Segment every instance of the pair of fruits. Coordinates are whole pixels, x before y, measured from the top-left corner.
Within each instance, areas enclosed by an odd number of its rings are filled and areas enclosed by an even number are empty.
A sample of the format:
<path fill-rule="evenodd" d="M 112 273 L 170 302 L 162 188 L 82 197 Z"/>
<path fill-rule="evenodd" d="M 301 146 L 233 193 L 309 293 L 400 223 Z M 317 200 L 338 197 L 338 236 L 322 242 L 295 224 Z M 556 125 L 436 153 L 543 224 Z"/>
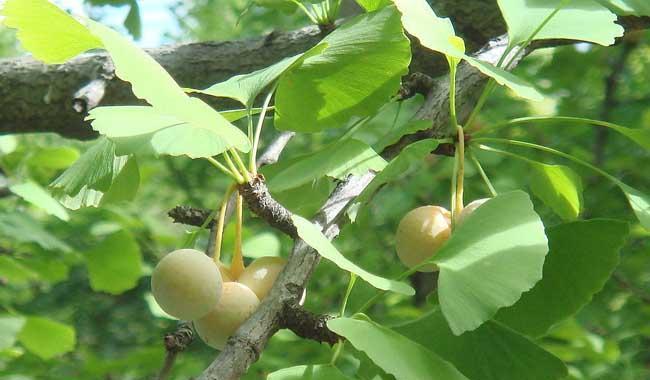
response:
<path fill-rule="evenodd" d="M 443 207 L 437 206 L 423 206 L 412 210 L 405 215 L 399 223 L 396 235 L 396 249 L 399 259 L 405 266 L 412 268 L 419 265 L 430 258 L 444 245 L 451 235 L 452 231 L 451 213 Z M 462 224 L 465 219 L 489 199 L 478 199 L 469 204 L 457 215 L 456 225 Z M 438 268 L 433 264 L 420 267 L 417 271 L 426 272 L 433 272 Z"/>
<path fill-rule="evenodd" d="M 165 312 L 177 318 L 193 322 L 196 332 L 206 344 L 217 349 L 223 349 L 227 340 L 256 309 L 263 298 L 267 295 L 286 263 L 284 259 L 277 257 L 262 257 L 255 260 L 238 275 L 234 276 L 228 267 L 215 261 L 202 252 L 192 249 L 180 249 L 167 254 L 158 264 L 153 272 L 151 280 L 152 292 L 156 301 Z"/>

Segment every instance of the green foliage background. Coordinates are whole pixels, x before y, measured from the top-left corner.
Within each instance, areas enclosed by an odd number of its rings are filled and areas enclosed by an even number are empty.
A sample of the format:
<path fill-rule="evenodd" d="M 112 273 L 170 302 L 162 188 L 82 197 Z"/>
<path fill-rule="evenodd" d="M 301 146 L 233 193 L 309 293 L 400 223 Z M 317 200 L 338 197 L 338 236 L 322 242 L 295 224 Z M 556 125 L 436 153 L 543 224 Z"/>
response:
<path fill-rule="evenodd" d="M 45 360 L 15 343 L 2 341 L 11 321 L 0 320 L 0 379 L 138 379 L 151 377 L 161 366 L 163 356 L 162 335 L 174 329 L 175 321 L 165 318 L 152 300 L 149 287 L 151 269 L 162 255 L 180 245 L 186 235 L 184 227 L 172 224 L 165 213 L 178 203 L 214 209 L 228 183 L 226 178 L 217 174 L 205 161 L 165 157 L 140 161 L 141 184 L 134 202 L 73 211 L 67 224 L 11 194 L 0 198 L 0 315 L 16 311 L 24 315 L 42 316 L 75 328 L 74 351 Z M 573 115 L 595 119 L 605 118 L 625 126 L 648 128 L 650 115 L 650 34 L 639 34 L 634 42 L 606 48 L 583 44 L 536 51 L 516 72 L 539 87 L 547 98 L 543 103 L 529 103 L 516 99 L 503 89 L 498 90 L 481 115 L 480 125 L 526 115 Z M 621 264 L 605 287 L 578 315 L 555 327 L 552 333 L 542 340 L 543 346 L 569 364 L 572 379 L 637 380 L 650 378 L 650 245 L 649 233 L 637 226 L 622 251 Z M 433 156 L 409 168 L 397 182 L 382 189 L 356 224 L 345 227 L 335 245 L 347 257 L 367 270 L 390 277 L 403 271 L 393 251 L 395 227 L 403 214 L 416 206 L 427 204 L 448 205 L 448 181 L 452 171 L 451 160 Z M 650 155 L 620 136 L 610 133 L 599 143 L 599 129 L 586 126 L 559 125 L 542 127 L 517 126 L 500 131 L 503 137 L 531 141 L 557 148 L 590 162 L 598 161 L 597 152 L 602 149 L 603 164 L 612 174 L 639 189 L 650 189 Z M 304 15 L 254 7 L 234 26 L 247 4 L 244 0 L 201 0 L 169 9 L 180 20 L 180 35 L 170 36 L 178 41 L 226 39 L 259 35 L 278 28 L 287 29 L 306 24 Z M 0 136 L 0 168 L 13 182 L 30 178 L 44 187 L 90 145 L 49 135 Z M 276 335 L 246 378 L 253 379 L 287 366 L 328 361 L 331 353 L 328 347 L 300 339 L 283 330 Z M 108 271 L 98 276 L 117 276 L 120 269 L 109 265 L 92 266 L 92 256 L 118 231 L 124 231 L 121 238 L 136 242 L 136 248 L 119 253 L 130 257 L 137 282 L 110 294 L 98 288 L 91 269 Z M 604 217 L 635 221 L 623 195 L 610 182 L 576 166 L 585 186 L 583 217 Z M 348 280 L 333 263 L 322 261 L 309 284 L 306 308 L 325 313 L 336 313 Z M 479 156 L 499 192 L 528 187 L 529 168 L 525 163 L 485 152 Z M 286 256 L 292 243 L 257 219 L 246 215 L 245 254 Z M 412 298 L 391 294 L 371 311 L 374 320 L 390 325 L 421 316 L 431 308 L 423 295 Z M 204 370 L 216 353 L 197 340 L 179 359 L 173 373 L 174 378 L 187 378 Z M 324 135 L 301 135 L 289 145 L 284 158 L 291 158 L 325 146 L 332 138 Z M 469 167 L 466 182 L 466 200 L 488 196 L 478 174 Z M 605 102 L 606 83 L 622 54 L 628 54 L 614 94 L 615 102 Z M 356 310 L 375 291 L 367 285 L 358 281 L 350 300 L 349 310 Z M 11 33 L 3 29 L 0 35 L 0 53 L 6 57 L 21 54 Z M 535 198 L 535 206 L 548 227 L 559 223 L 560 219 Z M 347 353 L 340 361 L 340 368 L 351 370 L 359 365 L 359 359 Z M 225 253 L 232 250 L 234 235 L 232 228 L 226 231 Z M 313 184 L 314 191 L 325 196 L 333 184 Z M 312 205 L 293 197 L 305 217 Z M 554 159 L 526 152 L 527 157 L 552 164 Z M 412 284 L 431 282 L 427 276 L 415 276 Z M 267 127 L 263 141 L 269 141 L 275 131 Z M 20 220 L 20 229 L 8 229 L 16 220 Z M 205 245 L 206 236 L 201 236 L 198 245 Z M 91 6 L 110 2 L 88 1 Z M 143 27 L 147 25 L 146 15 L 141 15 Z M 137 28 L 126 25 L 135 36 Z"/>

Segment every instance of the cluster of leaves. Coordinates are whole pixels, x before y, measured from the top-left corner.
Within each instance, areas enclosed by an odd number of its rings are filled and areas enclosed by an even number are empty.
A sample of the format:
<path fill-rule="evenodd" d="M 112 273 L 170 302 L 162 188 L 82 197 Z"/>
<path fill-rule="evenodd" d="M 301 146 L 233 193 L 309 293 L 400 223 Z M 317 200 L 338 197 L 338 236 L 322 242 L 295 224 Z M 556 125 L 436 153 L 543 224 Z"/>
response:
<path fill-rule="evenodd" d="M 528 81 L 505 70 L 467 55 L 449 20 L 438 18 L 424 1 L 361 2 L 368 13 L 348 21 L 310 50 L 266 68 L 199 91 L 205 94 L 238 100 L 246 109 L 220 113 L 185 93 L 157 63 L 115 32 L 93 21 L 76 21 L 46 1 L 8 1 L 4 10 L 7 25 L 18 29 L 22 44 L 38 58 L 53 63 L 64 61 L 87 49 L 105 48 L 112 57 L 119 77 L 132 83 L 134 94 L 148 102 L 148 106 L 100 107 L 90 112 L 93 127 L 104 136 L 82 155 L 71 147 L 44 154 L 60 157 L 62 163 L 47 168 L 33 151 L 26 157 L 7 148 L 9 164 L 24 181 L 13 183 L 10 190 L 23 200 L 66 222 L 71 217 L 38 183 L 61 169 L 68 168 L 52 182 L 53 194 L 69 209 L 100 205 L 121 222 L 82 227 L 73 223 L 62 228 L 71 236 L 94 229 L 94 238 L 71 246 L 19 211 L 0 214 L 0 223 L 6 243 L 28 252 L 55 252 L 68 261 L 59 267 L 62 275 L 52 279 L 51 265 L 28 259 L 6 258 L 2 273 L 14 284 L 56 283 L 67 279 L 69 267 L 85 262 L 92 290 L 116 295 L 135 288 L 144 273 L 141 249 L 131 229 L 150 234 L 150 226 L 130 225 L 136 218 L 112 203 L 133 199 L 142 177 L 138 161 L 152 161 L 150 154 L 210 158 L 231 150 L 248 153 L 256 142 L 232 123 L 245 116 L 251 125 L 255 98 L 266 90 L 275 95 L 273 126 L 280 130 L 318 133 L 311 140 L 317 147 L 265 169 L 272 192 L 297 214 L 310 217 L 332 185 L 332 180 L 373 170 L 379 173 L 349 213 L 355 222 L 348 234 L 370 231 L 371 197 L 387 184 L 401 180 L 410 167 L 419 167 L 439 141 L 426 140 L 413 144 L 388 163 L 376 153 L 405 135 L 428 127 L 412 117 L 423 100 L 391 101 L 410 62 L 410 48 L 402 28 L 419 39 L 423 46 L 446 55 L 453 74 L 460 61 L 466 61 L 522 99 L 541 100 L 543 94 Z M 575 156 L 543 146 L 509 139 L 479 137 L 471 150 L 484 149 L 520 159 L 534 169 L 529 188 L 562 223 L 545 229 L 530 197 L 522 191 L 503 192 L 488 202 L 455 231 L 450 241 L 432 260 L 440 269 L 439 289 L 424 315 L 414 318 L 391 311 L 401 321 L 391 329 L 362 315 L 329 321 L 329 328 L 348 339 L 354 350 L 343 365 L 302 365 L 273 372 L 270 379 L 311 378 L 398 378 L 482 379 L 563 378 L 567 372 L 564 362 L 543 348 L 559 353 L 542 338 L 581 334 L 588 340 L 588 332 L 566 325 L 550 330 L 580 310 L 601 289 L 616 267 L 628 230 L 626 223 L 602 219 L 577 221 L 585 202 L 580 176 L 568 166 L 552 165 L 488 146 L 499 143 L 535 149 L 566 158 L 604 175 L 624 192 L 642 226 L 650 228 L 649 197 Z M 609 45 L 623 33 L 612 12 L 590 1 L 529 3 L 524 1 L 504 0 L 498 1 L 509 28 L 511 53 L 535 39 L 565 38 Z M 4 315 L 0 349 L 13 348 L 17 339 L 25 349 L 47 360 L 74 348 L 75 335 L 71 327 L 24 312 Z M 369 286 L 393 293 L 389 295 L 403 304 L 414 291 L 409 285 L 370 273 L 340 251 L 348 252 L 353 239 L 345 234 L 337 249 L 309 220 L 293 217 L 300 237 L 336 266 L 366 281 L 359 292 L 369 294 Z M 647 131 L 582 118 L 522 118 L 488 125 L 479 134 L 498 127 L 528 123 L 569 124 L 599 124 L 622 134 L 646 150 L 650 144 Z M 429 186 L 435 175 L 427 173 L 421 192 L 427 200 L 439 194 Z M 324 361 L 320 347 L 299 359 L 306 363 Z M 374 272 L 385 273 L 373 257 L 361 259 Z M 48 19 L 48 40 L 44 40 L 38 17 Z M 92 218 L 104 217 L 106 211 L 83 210 Z M 576 19 L 594 26 L 575 30 Z M 393 190 L 388 202 L 399 203 L 400 195 Z M 155 357 L 156 353 L 139 352 L 141 359 Z M 634 3 L 608 4 L 619 8 Z M 441 169 L 438 180 L 450 174 Z M 13 300 L 5 295 L 8 311 Z M 8 359 L 18 351 L 4 351 Z M 162 316 L 151 304 L 150 312 Z M 325 283 L 318 288 L 327 295 Z M 355 250 L 369 250 L 361 244 Z"/>

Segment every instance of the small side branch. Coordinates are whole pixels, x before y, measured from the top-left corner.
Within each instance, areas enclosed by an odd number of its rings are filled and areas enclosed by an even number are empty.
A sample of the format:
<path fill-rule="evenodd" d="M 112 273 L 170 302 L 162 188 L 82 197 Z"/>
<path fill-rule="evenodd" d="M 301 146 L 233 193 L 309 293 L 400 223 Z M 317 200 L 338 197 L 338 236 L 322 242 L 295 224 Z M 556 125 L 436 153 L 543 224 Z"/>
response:
<path fill-rule="evenodd" d="M 239 190 L 250 210 L 264 220 L 271 226 L 281 231 L 294 239 L 297 238 L 297 231 L 291 219 L 292 213 L 279 203 L 272 197 L 264 180 L 260 175 L 247 183 L 239 186 Z"/>
<path fill-rule="evenodd" d="M 329 315 L 315 314 L 305 309 L 301 306 L 296 304 L 286 304 L 280 319 L 280 327 L 289 329 L 300 337 L 331 345 L 336 344 L 342 337 L 328 329 L 326 322 L 334 317 Z"/>
<path fill-rule="evenodd" d="M 194 333 L 189 322 L 181 321 L 178 325 L 175 332 L 164 335 L 164 342 L 166 353 L 165 360 L 157 378 L 159 380 L 166 380 L 170 374 L 178 354 L 186 349 L 192 342 L 194 337 Z"/>
<path fill-rule="evenodd" d="M 202 226 L 205 221 L 209 218 L 210 212 L 209 210 L 202 209 L 189 206 L 177 206 L 168 212 L 168 215 L 172 218 L 174 223 L 179 223 L 198 227 Z M 205 227 L 210 228 L 215 224 L 214 219 Z"/>

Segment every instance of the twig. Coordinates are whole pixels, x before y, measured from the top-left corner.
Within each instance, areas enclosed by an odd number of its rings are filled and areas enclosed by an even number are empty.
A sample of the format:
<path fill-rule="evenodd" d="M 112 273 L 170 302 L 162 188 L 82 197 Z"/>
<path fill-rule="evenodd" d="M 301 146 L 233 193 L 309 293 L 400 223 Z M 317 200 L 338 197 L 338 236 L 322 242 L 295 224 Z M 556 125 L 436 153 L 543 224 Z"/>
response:
<path fill-rule="evenodd" d="M 164 336 L 164 342 L 166 353 L 163 365 L 158 375 L 157 380 L 166 380 L 170 374 L 178 354 L 186 349 L 193 340 L 194 334 L 190 322 L 180 321 L 175 331 Z"/>
<path fill-rule="evenodd" d="M 285 304 L 285 307 L 280 318 L 280 326 L 289 329 L 298 336 L 307 339 L 315 340 L 315 341 L 332 345 L 336 344 L 339 340 L 344 339 L 327 328 L 326 322 L 334 317 L 327 315 L 315 314 L 296 304 Z"/>

